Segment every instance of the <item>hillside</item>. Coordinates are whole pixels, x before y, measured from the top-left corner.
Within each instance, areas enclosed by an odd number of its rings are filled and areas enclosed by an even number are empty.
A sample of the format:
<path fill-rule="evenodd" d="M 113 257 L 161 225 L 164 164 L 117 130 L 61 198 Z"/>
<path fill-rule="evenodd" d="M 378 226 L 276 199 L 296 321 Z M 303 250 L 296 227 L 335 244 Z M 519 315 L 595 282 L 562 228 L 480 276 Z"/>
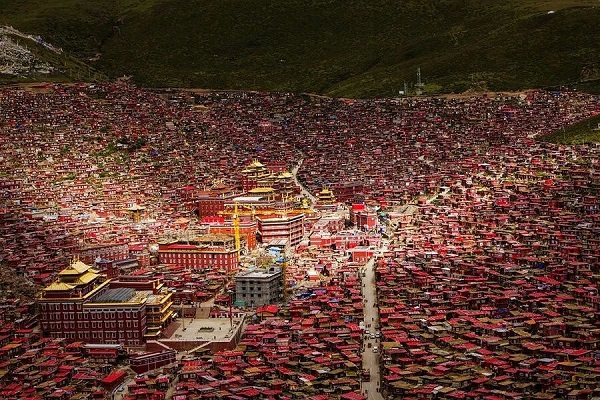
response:
<path fill-rule="evenodd" d="M 369 1 L 349 0 L 192 0 L 185 2 L 173 0 L 6 0 L 0 3 L 1 23 L 38 35 L 84 60 L 112 77 L 130 75 L 140 85 L 214 88 L 306 91 L 336 96 L 359 97 L 396 95 L 406 82 L 410 89 L 416 81 L 416 70 L 420 67 L 426 90 L 430 92 L 460 92 L 472 87 L 494 90 L 505 90 L 553 86 L 588 81 L 580 89 L 598 91 L 600 72 L 600 2 L 596 0 L 579 1 L 571 0 L 509 0 L 502 2 L 490 0 L 382 0 Z"/>
<path fill-rule="evenodd" d="M 83 80 L 94 81 L 107 80 L 107 76 L 48 42 L 44 41 L 41 37 L 21 32 L 11 27 L 5 26 L 0 26 L 0 82 L 9 83 L 15 83 L 45 81 L 62 81 Z"/>
<path fill-rule="evenodd" d="M 541 138 L 541 140 L 553 143 L 568 144 L 600 143 L 600 115 L 597 115 L 581 121 L 569 127 L 554 132 Z"/>

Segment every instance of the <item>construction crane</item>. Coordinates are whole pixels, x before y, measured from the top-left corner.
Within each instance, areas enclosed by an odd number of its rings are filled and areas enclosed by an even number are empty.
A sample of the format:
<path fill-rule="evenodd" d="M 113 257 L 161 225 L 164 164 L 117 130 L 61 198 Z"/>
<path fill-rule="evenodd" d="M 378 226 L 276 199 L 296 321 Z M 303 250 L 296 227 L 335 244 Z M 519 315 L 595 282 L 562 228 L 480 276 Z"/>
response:
<path fill-rule="evenodd" d="M 234 206 L 234 212 L 232 216 L 233 226 L 234 230 L 235 246 L 236 251 L 238 260 L 239 263 L 240 259 L 241 249 L 240 228 L 240 225 L 238 211 L 238 206 L 237 201 Z"/>
<path fill-rule="evenodd" d="M 274 209 L 270 208 L 266 209 L 257 209 L 253 206 L 241 206 L 239 207 L 251 208 L 248 210 L 239 210 L 234 205 L 234 210 L 224 210 L 218 211 L 218 215 L 223 216 L 232 215 L 237 214 L 239 218 L 239 216 L 251 216 L 253 221 L 257 215 L 261 216 L 266 215 L 271 215 L 275 214 L 284 216 L 290 213 L 311 213 L 315 211 L 308 207 L 304 208 L 278 209 Z"/>
<path fill-rule="evenodd" d="M 251 216 L 253 221 L 257 213 L 256 209 L 255 209 L 254 205 L 246 205 L 240 204 L 236 202 L 234 205 L 234 210 L 230 210 L 231 204 L 226 204 L 227 209 L 225 210 L 218 211 L 217 215 L 224 216 L 231 215 L 233 220 L 233 214 L 238 215 L 238 219 L 241 216 Z M 259 214 L 262 214 L 262 211 L 259 210 Z M 242 210 L 243 207 L 247 210 Z"/>
<path fill-rule="evenodd" d="M 288 243 L 286 243 L 284 250 L 282 267 L 283 287 L 283 302 L 287 302 L 289 295 L 287 285 L 287 276 L 289 257 L 289 253 L 290 249 Z"/>

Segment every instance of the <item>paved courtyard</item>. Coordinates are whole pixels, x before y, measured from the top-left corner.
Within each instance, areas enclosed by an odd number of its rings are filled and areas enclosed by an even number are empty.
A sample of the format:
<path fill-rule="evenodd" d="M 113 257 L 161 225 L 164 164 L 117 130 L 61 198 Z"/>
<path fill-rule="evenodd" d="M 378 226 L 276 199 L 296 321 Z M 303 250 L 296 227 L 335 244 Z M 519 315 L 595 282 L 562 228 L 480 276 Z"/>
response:
<path fill-rule="evenodd" d="M 185 322 L 182 318 L 176 322 L 179 326 L 169 338 L 175 340 L 213 341 L 229 340 L 243 319 L 239 318 L 233 318 L 233 330 L 229 318 L 209 318 L 197 319 L 185 318 Z"/>

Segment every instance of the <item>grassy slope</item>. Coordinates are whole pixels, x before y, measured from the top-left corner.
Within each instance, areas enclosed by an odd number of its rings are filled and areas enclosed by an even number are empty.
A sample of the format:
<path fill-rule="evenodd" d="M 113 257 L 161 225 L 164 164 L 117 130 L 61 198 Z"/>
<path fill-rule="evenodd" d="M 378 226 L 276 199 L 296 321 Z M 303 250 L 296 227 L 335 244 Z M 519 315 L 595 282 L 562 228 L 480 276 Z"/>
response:
<path fill-rule="evenodd" d="M 564 130 L 554 132 L 541 138 L 541 140 L 553 143 L 568 144 L 600 143 L 600 114 L 593 117 L 579 122 Z"/>
<path fill-rule="evenodd" d="M 102 55 L 96 66 L 114 76 L 131 75 L 141 84 L 151 86 L 182 86 L 218 88 L 307 91 L 339 96 L 358 97 L 395 95 L 405 82 L 412 84 L 419 66 L 425 83 L 440 85 L 443 91 L 463 91 L 475 81 L 485 81 L 489 89 L 512 89 L 556 85 L 578 81 L 583 68 L 600 68 L 600 9 L 598 1 L 552 0 L 509 0 L 502 2 L 491 0 L 277 0 L 100 0 L 92 2 L 84 0 L 6 0 L 0 3 L 0 21 L 29 32 L 39 33 L 47 39 L 86 58 L 98 52 Z"/>

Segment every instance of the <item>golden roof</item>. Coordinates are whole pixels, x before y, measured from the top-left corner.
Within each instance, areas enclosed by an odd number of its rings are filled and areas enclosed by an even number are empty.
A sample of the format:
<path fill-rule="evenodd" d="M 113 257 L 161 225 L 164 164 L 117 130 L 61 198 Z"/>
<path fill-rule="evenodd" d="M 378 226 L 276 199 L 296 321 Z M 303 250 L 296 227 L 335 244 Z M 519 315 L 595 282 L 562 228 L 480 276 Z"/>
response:
<path fill-rule="evenodd" d="M 125 210 L 130 211 L 134 212 L 137 211 L 141 211 L 145 210 L 145 207 L 135 204 Z"/>
<path fill-rule="evenodd" d="M 248 193 L 258 194 L 256 193 L 271 193 L 275 192 L 275 189 L 270 187 L 258 187 L 250 190 L 249 189 Z"/>
<path fill-rule="evenodd" d="M 88 271 L 94 272 L 94 270 L 88 265 L 79 260 L 74 262 L 73 262 L 66 268 L 59 272 L 58 276 L 73 275 L 79 275 L 84 273 Z"/>
<path fill-rule="evenodd" d="M 82 284 L 86 284 L 92 281 L 98 277 L 99 275 L 90 271 L 87 272 L 77 278 L 76 283 Z"/>
<path fill-rule="evenodd" d="M 54 282 L 48 286 L 43 290 L 46 291 L 67 291 L 72 289 L 76 287 L 75 285 L 67 284 L 69 283 L 59 282 Z"/>
<path fill-rule="evenodd" d="M 254 160 L 249 166 L 249 167 L 256 168 L 260 168 L 264 167 L 264 164 L 260 163 L 258 160 Z"/>
<path fill-rule="evenodd" d="M 286 172 L 282 172 L 278 177 L 279 178 L 290 178 L 294 176 L 289 172 L 285 171 Z"/>

